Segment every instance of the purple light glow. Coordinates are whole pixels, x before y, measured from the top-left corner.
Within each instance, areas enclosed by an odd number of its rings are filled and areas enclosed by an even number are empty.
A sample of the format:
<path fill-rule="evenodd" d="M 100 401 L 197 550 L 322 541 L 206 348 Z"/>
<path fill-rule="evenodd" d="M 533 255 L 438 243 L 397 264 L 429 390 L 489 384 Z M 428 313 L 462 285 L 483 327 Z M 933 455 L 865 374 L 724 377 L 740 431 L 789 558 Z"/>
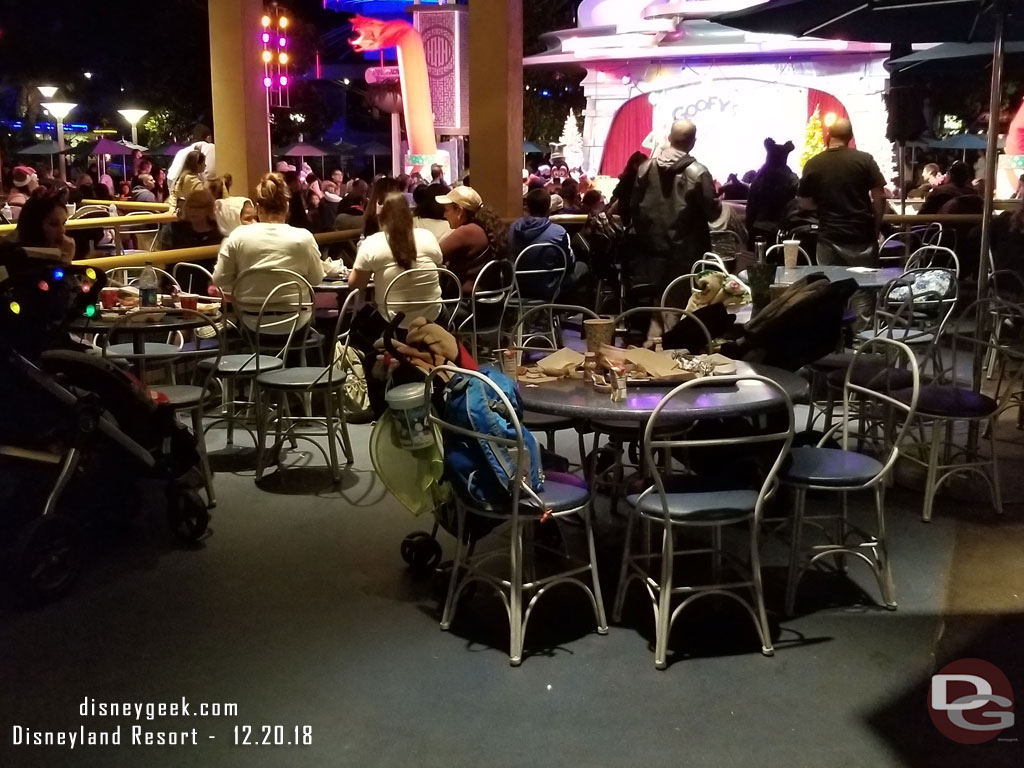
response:
<path fill-rule="evenodd" d="M 264 77 L 263 79 L 263 83 L 266 88 L 270 88 L 272 83 L 272 81 L 270 77 Z"/>
<path fill-rule="evenodd" d="M 280 37 L 278 42 L 279 46 L 279 47 L 283 48 L 286 47 L 287 41 L 285 37 Z"/>
<path fill-rule="evenodd" d="M 263 43 L 269 43 L 270 39 L 270 34 L 265 32 L 261 35 L 261 39 Z"/>
<path fill-rule="evenodd" d="M 287 86 L 288 82 L 288 80 L 287 76 L 283 75 L 282 74 L 279 81 L 281 86 Z"/>

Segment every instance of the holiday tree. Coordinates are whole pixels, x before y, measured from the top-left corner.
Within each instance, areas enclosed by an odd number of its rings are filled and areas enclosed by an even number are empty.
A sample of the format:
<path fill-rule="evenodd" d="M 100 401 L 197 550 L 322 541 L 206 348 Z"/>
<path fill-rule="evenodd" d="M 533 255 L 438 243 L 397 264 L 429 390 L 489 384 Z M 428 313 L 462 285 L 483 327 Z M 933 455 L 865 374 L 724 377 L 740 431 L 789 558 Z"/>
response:
<path fill-rule="evenodd" d="M 806 126 L 804 147 L 800 157 L 800 168 L 802 170 L 808 160 L 826 149 L 823 137 L 823 127 L 820 112 L 820 108 L 816 105 L 815 109 L 808 121 Z"/>
<path fill-rule="evenodd" d="M 582 166 L 583 160 L 583 139 L 574 110 L 570 110 L 558 142 L 567 164 L 571 168 L 578 168 Z"/>

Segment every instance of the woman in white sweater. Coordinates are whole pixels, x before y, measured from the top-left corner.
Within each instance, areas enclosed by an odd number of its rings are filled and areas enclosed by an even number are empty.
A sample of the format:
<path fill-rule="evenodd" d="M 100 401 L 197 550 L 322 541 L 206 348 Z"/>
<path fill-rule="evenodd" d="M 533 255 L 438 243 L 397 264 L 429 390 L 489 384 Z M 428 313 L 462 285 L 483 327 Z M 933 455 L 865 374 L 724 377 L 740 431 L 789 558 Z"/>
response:
<path fill-rule="evenodd" d="M 269 173 L 264 175 L 257 187 L 254 201 L 259 222 L 235 228 L 221 245 L 213 277 L 214 283 L 229 293 L 239 273 L 252 267 L 289 269 L 304 277 L 315 287 L 323 280 L 324 269 L 319 248 L 313 236 L 308 230 L 291 226 L 286 223 L 290 195 L 282 176 L 276 173 Z M 247 281 L 243 287 L 245 295 L 232 297 L 238 302 L 248 299 L 259 300 L 265 298 L 276 285 L 285 281 L 272 279 L 265 281 Z"/>

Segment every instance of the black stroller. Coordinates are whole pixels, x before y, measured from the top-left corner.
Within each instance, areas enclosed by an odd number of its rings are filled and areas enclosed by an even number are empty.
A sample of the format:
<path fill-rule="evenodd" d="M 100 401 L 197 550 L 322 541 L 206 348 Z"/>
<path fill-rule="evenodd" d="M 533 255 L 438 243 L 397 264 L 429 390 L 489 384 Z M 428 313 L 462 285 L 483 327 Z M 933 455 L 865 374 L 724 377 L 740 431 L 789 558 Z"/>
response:
<path fill-rule="evenodd" d="M 135 379 L 116 365 L 73 344 L 66 330 L 73 317 L 92 311 L 106 280 L 102 271 L 34 258 L 14 246 L 0 247 L 0 543 L 5 551 L 6 573 L 20 602 L 30 604 L 52 600 L 70 591 L 84 563 L 79 537 L 83 526 L 118 515 L 109 493 L 103 489 L 98 478 L 114 478 L 124 515 L 135 513 L 139 499 L 124 491 L 147 481 L 159 482 L 166 496 L 169 522 L 180 537 L 192 543 L 204 535 L 210 518 L 206 503 L 196 490 L 202 485 L 195 438 L 175 420 L 173 410 L 156 403 Z"/>

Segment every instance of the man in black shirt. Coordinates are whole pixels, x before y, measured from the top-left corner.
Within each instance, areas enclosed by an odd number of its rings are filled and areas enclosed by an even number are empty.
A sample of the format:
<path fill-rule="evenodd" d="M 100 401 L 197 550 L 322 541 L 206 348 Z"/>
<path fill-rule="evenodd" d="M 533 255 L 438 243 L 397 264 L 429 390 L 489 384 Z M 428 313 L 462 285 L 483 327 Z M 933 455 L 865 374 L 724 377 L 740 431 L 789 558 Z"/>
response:
<path fill-rule="evenodd" d="M 804 169 L 798 192 L 801 209 L 818 211 L 819 226 L 817 252 L 817 264 L 832 265 L 878 267 L 878 234 L 885 206 L 884 179 L 874 159 L 870 154 L 848 147 L 854 135 L 849 119 L 838 118 L 829 129 L 827 149 L 809 160 Z"/>

